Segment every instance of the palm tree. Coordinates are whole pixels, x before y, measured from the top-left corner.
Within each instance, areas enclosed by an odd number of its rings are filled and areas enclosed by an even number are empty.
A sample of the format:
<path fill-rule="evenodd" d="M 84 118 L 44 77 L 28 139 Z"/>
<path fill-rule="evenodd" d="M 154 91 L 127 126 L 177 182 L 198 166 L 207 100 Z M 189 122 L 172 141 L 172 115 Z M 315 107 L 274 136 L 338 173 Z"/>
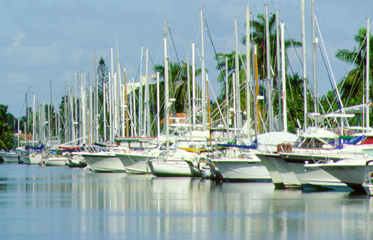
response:
<path fill-rule="evenodd" d="M 266 60 L 266 49 L 265 36 L 266 32 L 265 17 L 262 13 L 257 15 L 258 20 L 250 20 L 250 26 L 252 30 L 251 34 L 251 38 L 253 41 L 253 43 L 257 45 L 257 59 L 259 68 L 258 72 L 259 78 L 263 80 L 267 77 Z M 228 69 L 229 79 L 234 71 L 235 65 L 235 53 L 234 51 L 230 53 L 219 53 L 214 57 L 218 62 L 216 68 L 221 71 L 218 77 L 218 82 L 222 82 L 225 77 L 225 62 L 224 58 L 228 56 Z M 269 37 L 271 45 L 270 50 L 272 59 L 271 62 L 271 67 L 275 73 L 277 73 L 276 54 L 276 27 L 275 22 L 276 18 L 276 14 L 272 14 L 269 18 Z M 300 47 L 302 43 L 289 38 L 285 40 L 285 50 L 291 47 Z M 239 59 L 240 77 L 242 74 L 242 79 L 245 79 L 243 72 L 244 72 L 244 66 L 243 62 L 246 58 L 246 55 L 240 55 Z M 242 41 L 243 44 L 246 44 L 246 36 L 243 36 Z"/>
<path fill-rule="evenodd" d="M 187 71 L 187 64 L 182 61 L 181 63 L 171 62 L 169 64 L 169 87 L 170 85 L 169 94 L 170 98 L 175 98 L 176 100 L 174 106 L 175 112 L 186 112 L 186 104 L 188 95 L 187 90 L 187 78 L 188 80 Z M 154 71 L 160 73 L 160 77 L 164 79 L 164 65 L 154 65 Z M 201 69 L 195 69 L 195 75 L 198 76 L 201 74 Z M 192 66 L 188 66 L 190 67 L 189 73 L 192 74 Z M 192 80 L 190 75 L 190 81 Z M 161 101 L 162 103 L 162 98 Z"/>
<path fill-rule="evenodd" d="M 228 82 L 229 86 L 232 86 L 233 73 L 235 72 L 235 51 L 230 52 L 232 53 L 217 53 L 215 57 L 214 57 L 217 62 L 217 64 L 216 69 L 220 70 L 217 81 L 219 82 L 223 82 L 224 80 L 224 86 L 223 86 L 221 91 L 221 95 L 225 95 L 226 80 L 225 71 L 226 71 L 225 58 L 227 58 L 228 76 Z M 246 59 L 246 55 L 242 54 L 240 55 L 239 56 L 239 70 L 240 82 L 241 82 L 246 78 L 245 73 L 245 65 L 244 59 Z"/>
<path fill-rule="evenodd" d="M 362 94 L 365 93 L 364 87 L 365 85 L 366 59 L 366 28 L 360 28 L 357 34 L 354 38 L 359 47 L 355 47 L 351 50 L 345 49 L 341 49 L 337 50 L 335 56 L 340 60 L 345 62 L 354 64 L 355 68 L 353 69 L 344 76 L 342 81 L 338 84 L 341 94 L 341 98 L 344 99 L 346 106 L 349 106 L 363 102 L 362 101 Z M 373 37 L 370 37 L 370 59 L 372 59 L 373 53 Z M 371 60 L 369 70 L 370 68 L 370 77 L 372 74 L 373 64 Z M 370 96 L 372 96 L 373 90 L 370 86 Z"/>
<path fill-rule="evenodd" d="M 258 20 L 250 20 L 250 26 L 253 31 L 251 32 L 252 40 L 257 46 L 258 74 L 260 79 L 264 79 L 267 77 L 267 73 L 266 62 L 267 62 L 266 55 L 266 23 L 264 14 L 258 14 L 257 17 Z M 269 28 L 270 52 L 270 56 L 273 58 L 269 60 L 274 73 L 277 73 L 277 65 L 275 61 L 277 57 L 276 44 L 277 33 L 276 30 L 276 14 L 272 14 L 269 18 L 268 22 Z M 285 39 L 285 53 L 288 48 L 293 47 L 298 47 L 302 46 L 301 42 L 296 41 L 290 38 Z M 245 44 L 246 42 L 246 35 L 242 39 L 242 43 Z"/>
<path fill-rule="evenodd" d="M 265 40 L 266 31 L 265 16 L 262 14 L 258 14 L 257 17 L 258 20 L 250 20 L 250 26 L 252 30 L 250 34 L 253 42 L 252 46 L 253 48 L 253 44 L 257 45 L 257 63 L 259 67 L 258 72 L 259 79 L 263 80 L 267 77 L 266 58 L 266 44 Z M 232 74 L 235 70 L 235 51 L 234 51 L 230 53 L 219 53 L 214 57 L 218 62 L 216 68 L 220 70 L 220 73 L 218 77 L 218 82 L 222 82 L 225 77 L 225 62 L 224 58 L 228 56 L 228 82 L 231 87 Z M 271 67 L 275 73 L 277 73 L 276 54 L 276 37 L 277 35 L 275 22 L 276 18 L 276 14 L 272 14 L 269 18 L 269 33 L 270 44 Z M 242 83 L 246 78 L 245 69 L 245 65 L 246 55 L 243 54 L 239 56 L 239 64 L 240 82 Z M 290 38 L 285 40 L 285 50 L 291 47 L 297 47 L 301 46 L 301 42 L 296 41 Z M 241 97 L 241 108 L 244 109 L 246 108 L 246 94 L 244 90 L 240 95 Z M 241 42 L 246 45 L 246 36 L 243 36 Z M 225 84 L 221 93 L 221 97 L 225 95 Z M 279 108 L 275 108 L 275 112 L 277 112 Z M 275 80 L 275 87 L 277 83 Z M 264 93 L 265 95 L 265 89 L 263 89 Z M 278 106 L 275 104 L 273 105 L 276 107 Z M 298 84 L 302 84 L 297 82 L 296 82 Z"/>

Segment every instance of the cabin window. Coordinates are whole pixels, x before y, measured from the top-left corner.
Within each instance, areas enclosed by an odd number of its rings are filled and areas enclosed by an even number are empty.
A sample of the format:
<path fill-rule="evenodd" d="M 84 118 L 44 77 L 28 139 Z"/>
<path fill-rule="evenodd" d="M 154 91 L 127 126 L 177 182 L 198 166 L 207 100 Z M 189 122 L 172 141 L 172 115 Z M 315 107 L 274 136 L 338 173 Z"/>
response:
<path fill-rule="evenodd" d="M 294 147 L 300 147 L 300 146 L 304 140 L 304 138 L 298 138 L 293 144 Z"/>
<path fill-rule="evenodd" d="M 301 143 L 300 147 L 305 148 L 311 147 L 310 146 L 312 139 L 311 138 L 307 138 Z"/>

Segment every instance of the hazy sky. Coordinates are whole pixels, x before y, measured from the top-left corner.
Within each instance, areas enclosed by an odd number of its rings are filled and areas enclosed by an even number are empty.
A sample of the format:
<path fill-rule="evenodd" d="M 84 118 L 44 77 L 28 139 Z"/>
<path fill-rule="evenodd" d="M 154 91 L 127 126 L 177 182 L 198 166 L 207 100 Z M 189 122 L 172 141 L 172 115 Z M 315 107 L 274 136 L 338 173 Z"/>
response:
<path fill-rule="evenodd" d="M 59 103 L 64 92 L 64 83 L 72 85 L 75 73 L 81 71 L 90 73 L 92 83 L 93 70 L 93 49 L 97 54 L 96 62 L 102 56 L 110 68 L 110 47 L 119 52 L 121 66 L 126 66 L 128 78 L 136 78 L 140 65 L 141 47 L 148 48 L 151 56 L 151 64 L 163 64 L 163 19 L 167 18 L 171 31 L 173 43 L 169 42 L 169 55 L 171 61 L 184 60 L 191 58 L 190 45 L 194 42 L 200 52 L 201 46 L 199 30 L 199 7 L 203 7 L 203 12 L 208 24 L 214 46 L 217 52 L 231 52 L 234 48 L 234 19 L 238 20 L 240 38 L 245 34 L 245 9 L 248 4 L 254 17 L 265 12 L 264 4 L 268 4 L 270 13 L 274 13 L 277 8 L 291 38 L 301 42 L 300 1 L 295 0 L 261 1 L 253 0 L 247 1 L 229 0 L 179 0 L 175 1 L 165 0 L 152 1 L 138 0 L 117 1 L 55 0 L 33 0 L 25 1 L 16 0 L 12 1 L 0 1 L 0 13 L 2 17 L 0 45 L 1 62 L 0 81 L 0 103 L 9 105 L 8 110 L 17 117 L 25 114 L 25 93 L 36 94 L 40 104 L 43 99 L 49 104 L 50 94 L 49 80 L 52 80 L 52 96 Z M 355 1 L 343 0 L 316 0 L 316 14 L 335 77 L 338 83 L 350 66 L 334 58 L 335 50 L 343 48 L 351 49 L 356 46 L 354 36 L 360 27 L 366 27 L 366 17 L 372 17 L 373 2 L 368 0 Z M 205 31 L 205 55 L 206 67 L 209 71 L 209 79 L 213 83 L 216 96 L 220 94 L 220 85 L 216 83 L 218 73 L 215 69 L 216 64 L 211 41 Z M 307 71 L 312 79 L 312 64 L 310 15 L 311 11 L 310 0 L 306 0 Z M 332 88 L 325 72 L 325 67 L 319 56 L 318 61 L 319 94 L 322 95 Z M 302 75 L 299 60 L 291 49 L 290 57 L 292 67 Z M 240 45 L 240 52 L 245 53 L 245 47 Z M 201 63 L 197 61 L 197 68 Z"/>

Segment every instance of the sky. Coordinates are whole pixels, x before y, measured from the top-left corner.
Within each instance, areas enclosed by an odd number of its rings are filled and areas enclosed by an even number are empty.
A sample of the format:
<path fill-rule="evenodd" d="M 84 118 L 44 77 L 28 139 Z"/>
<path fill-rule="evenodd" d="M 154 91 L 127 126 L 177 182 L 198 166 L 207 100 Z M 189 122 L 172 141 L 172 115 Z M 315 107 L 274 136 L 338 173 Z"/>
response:
<path fill-rule="evenodd" d="M 2 18 L 0 44 L 0 66 L 0 104 L 8 105 L 8 111 L 16 117 L 25 115 L 25 96 L 27 92 L 29 97 L 28 105 L 31 106 L 32 93 L 37 96 L 40 104 L 43 99 L 48 104 L 50 100 L 50 81 L 52 85 L 52 99 L 60 103 L 65 84 L 72 86 L 76 73 L 83 72 L 90 75 L 90 82 L 93 82 L 94 61 L 98 62 L 102 56 L 110 69 L 110 48 L 119 53 L 119 63 L 126 68 L 127 78 L 137 81 L 141 59 L 141 48 L 149 49 L 151 64 L 163 64 L 163 39 L 164 19 L 167 19 L 171 31 L 168 50 L 171 61 L 191 59 L 191 43 L 196 43 L 198 55 L 201 51 L 201 37 L 199 32 L 200 12 L 201 6 L 211 34 L 211 40 L 204 31 L 205 59 L 206 67 L 209 72 L 209 79 L 216 97 L 220 94 L 221 84 L 216 81 L 219 72 L 215 68 L 214 51 L 228 53 L 235 49 L 234 18 L 238 20 L 238 34 L 240 38 L 245 34 L 246 6 L 250 7 L 252 18 L 265 13 L 264 5 L 268 3 L 270 15 L 278 9 L 280 13 L 280 19 L 284 21 L 287 36 L 301 42 L 301 20 L 300 1 L 296 0 L 247 1 L 229 0 L 159 0 L 155 1 L 135 0 L 118 1 L 114 0 L 101 1 L 91 0 L 16 0 L 12 1 L 0 1 L 0 14 Z M 351 66 L 333 57 L 337 49 L 357 47 L 354 38 L 360 27 L 366 27 L 366 17 L 372 18 L 373 1 L 367 0 L 356 1 L 344 0 L 315 0 L 315 12 L 336 81 L 339 82 L 348 71 Z M 311 44 L 312 38 L 310 18 L 311 12 L 310 0 L 306 0 L 307 75 L 312 77 L 312 53 Z M 320 57 L 317 58 L 318 91 L 321 96 L 332 88 Z M 288 51 L 291 67 L 301 75 L 301 65 L 293 49 Z M 243 55 L 247 49 L 241 44 L 239 50 Z M 201 63 L 197 59 L 196 63 L 199 68 Z M 96 59 L 94 60 L 94 51 L 96 51 Z M 297 49 L 299 55 L 302 49 Z"/>

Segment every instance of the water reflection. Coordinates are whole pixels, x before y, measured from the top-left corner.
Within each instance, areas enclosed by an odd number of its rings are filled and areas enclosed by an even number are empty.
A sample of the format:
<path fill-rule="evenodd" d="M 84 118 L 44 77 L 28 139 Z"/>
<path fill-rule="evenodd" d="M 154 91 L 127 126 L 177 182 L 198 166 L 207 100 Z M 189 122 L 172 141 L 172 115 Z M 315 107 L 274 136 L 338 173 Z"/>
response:
<path fill-rule="evenodd" d="M 194 178 L 156 178 L 149 175 L 137 175 L 94 173 L 79 169 L 72 169 L 65 167 L 46 167 L 2 164 L 0 168 L 0 211 L 0 238 L 12 236 L 12 235 L 45 238 L 108 238 L 113 239 L 127 237 L 142 239 L 188 238 L 197 239 L 251 239 L 328 238 L 332 239 L 357 238 L 372 238 L 373 232 L 370 227 L 373 199 L 363 195 L 358 195 L 347 192 L 318 192 L 306 193 L 299 190 L 275 190 L 272 183 L 231 183 L 217 184 L 213 181 Z"/>

